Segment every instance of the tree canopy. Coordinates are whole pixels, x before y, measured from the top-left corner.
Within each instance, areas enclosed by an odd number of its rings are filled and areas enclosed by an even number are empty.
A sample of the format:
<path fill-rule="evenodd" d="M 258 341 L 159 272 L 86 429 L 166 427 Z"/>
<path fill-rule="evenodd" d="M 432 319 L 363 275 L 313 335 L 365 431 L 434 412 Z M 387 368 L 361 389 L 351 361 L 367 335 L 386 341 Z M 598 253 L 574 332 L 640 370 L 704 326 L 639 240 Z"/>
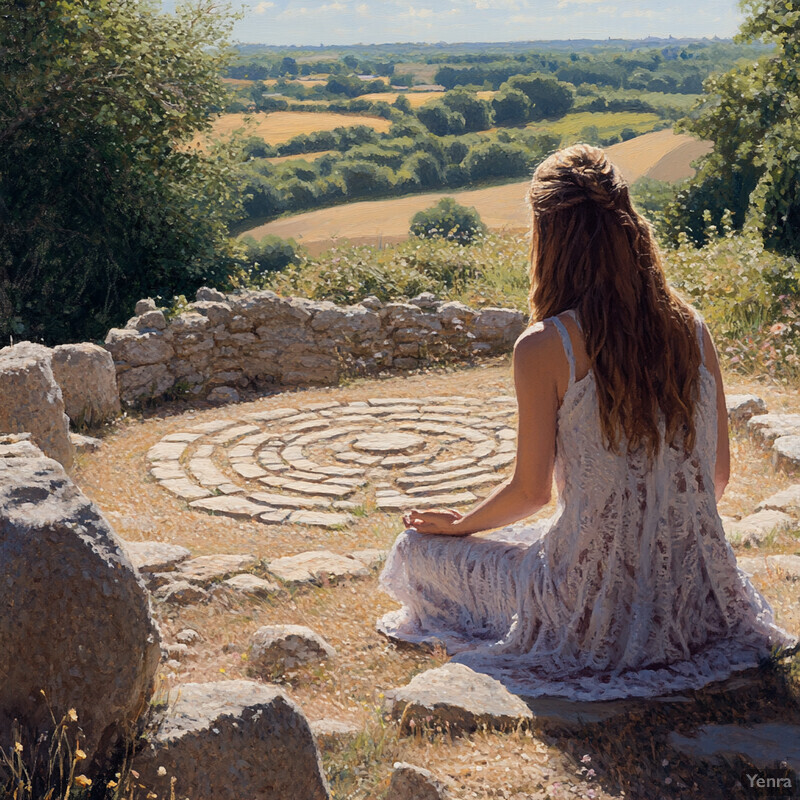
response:
<path fill-rule="evenodd" d="M 211 0 L 183 4 L 172 14 L 161 13 L 153 0 L 0 0 L 0 337 L 21 336 L 52 342 L 101 337 L 109 325 L 123 321 L 139 296 L 180 294 L 206 282 L 224 282 L 231 245 L 226 228 L 238 205 L 232 156 L 222 150 L 206 152 L 188 145 L 193 135 L 209 127 L 210 113 L 224 105 L 226 93 L 219 76 L 228 58 L 227 42 L 235 16 Z"/>
<path fill-rule="evenodd" d="M 683 129 L 714 142 L 714 151 L 702 161 L 696 175 L 665 210 L 665 222 L 673 235 L 683 230 L 699 245 L 705 241 L 710 222 L 719 229 L 726 210 L 730 211 L 734 227 L 751 224 L 761 235 L 767 247 L 778 252 L 800 255 L 800 184 L 796 181 L 800 170 L 800 77 L 796 66 L 800 55 L 800 7 L 791 0 L 747 0 L 743 5 L 746 17 L 738 37 L 740 41 L 761 40 L 775 45 L 773 52 L 755 61 L 749 61 L 720 76 L 711 76 L 704 84 L 705 96 L 695 116 L 681 121 Z"/>

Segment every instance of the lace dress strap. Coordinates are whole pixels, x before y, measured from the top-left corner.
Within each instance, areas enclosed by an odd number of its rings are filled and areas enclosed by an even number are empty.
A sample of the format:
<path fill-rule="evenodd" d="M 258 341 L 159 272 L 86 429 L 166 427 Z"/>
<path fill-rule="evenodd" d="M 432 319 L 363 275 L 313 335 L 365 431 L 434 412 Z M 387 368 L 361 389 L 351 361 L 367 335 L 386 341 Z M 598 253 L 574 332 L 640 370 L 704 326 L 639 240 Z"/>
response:
<path fill-rule="evenodd" d="M 566 356 L 569 363 L 569 382 L 568 386 L 572 386 L 575 380 L 575 360 L 571 340 L 565 326 L 559 318 L 555 316 L 550 318 L 555 325 L 560 335 Z"/>
<path fill-rule="evenodd" d="M 701 315 L 695 309 L 694 311 L 697 337 L 698 341 L 701 359 L 701 364 L 705 364 L 704 347 L 704 339 L 703 320 Z"/>

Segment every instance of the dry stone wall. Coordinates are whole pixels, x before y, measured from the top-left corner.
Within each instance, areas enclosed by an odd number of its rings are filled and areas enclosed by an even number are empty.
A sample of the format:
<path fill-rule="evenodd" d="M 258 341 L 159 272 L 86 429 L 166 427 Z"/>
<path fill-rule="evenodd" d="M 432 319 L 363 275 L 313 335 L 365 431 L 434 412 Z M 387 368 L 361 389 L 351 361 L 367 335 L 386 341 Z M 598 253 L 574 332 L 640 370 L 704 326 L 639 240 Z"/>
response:
<path fill-rule="evenodd" d="M 528 322 L 522 312 L 499 308 L 476 310 L 458 302 L 442 302 L 427 292 L 406 303 L 382 303 L 375 298 L 365 298 L 360 304 L 341 307 L 330 302 L 280 296 L 270 291 L 247 291 L 227 296 L 213 289 L 201 288 L 194 303 L 169 320 L 151 299 L 140 301 L 125 328 L 110 330 L 104 344 L 114 358 L 121 398 L 131 403 L 181 390 L 196 395 L 235 401 L 236 390 L 247 387 L 276 388 L 336 383 L 343 375 L 376 373 L 384 369 L 411 370 L 444 360 L 461 360 L 479 355 L 507 353 Z"/>

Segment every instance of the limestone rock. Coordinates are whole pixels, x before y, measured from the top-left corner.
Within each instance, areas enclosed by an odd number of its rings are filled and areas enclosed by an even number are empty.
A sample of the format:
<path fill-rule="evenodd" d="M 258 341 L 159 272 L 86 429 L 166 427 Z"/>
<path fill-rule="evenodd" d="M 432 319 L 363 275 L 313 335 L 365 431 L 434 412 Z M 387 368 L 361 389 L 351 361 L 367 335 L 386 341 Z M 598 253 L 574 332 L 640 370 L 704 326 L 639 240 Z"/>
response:
<path fill-rule="evenodd" d="M 178 564 L 190 558 L 191 554 L 187 548 L 177 545 L 153 541 L 136 542 L 119 540 L 133 566 L 141 572 L 148 573 L 168 572 L 174 570 Z"/>
<path fill-rule="evenodd" d="M 258 629 L 252 637 L 249 662 L 249 670 L 251 674 L 268 678 L 275 670 L 290 669 L 301 665 L 331 658 L 336 655 L 334 648 L 322 637 L 308 627 L 297 625 L 286 624 L 265 626 Z"/>
<path fill-rule="evenodd" d="M 464 665 L 450 662 L 441 667 L 423 672 L 414 677 L 409 684 L 386 693 L 386 701 L 394 718 L 403 720 L 405 730 L 409 730 L 409 724 L 413 719 L 416 726 L 439 725 L 450 731 L 471 731 L 483 726 L 502 729 L 515 727 L 532 719 L 533 715 L 527 705 L 518 697 L 512 694 L 498 681 L 486 675 L 475 672 Z"/>
<path fill-rule="evenodd" d="M 240 399 L 239 393 L 234 388 L 227 386 L 217 386 L 210 391 L 207 397 L 208 402 L 218 404 L 237 403 Z"/>
<path fill-rule="evenodd" d="M 73 447 L 69 437 L 69 421 L 65 413 L 62 393 L 54 377 L 51 365 L 51 351 L 46 347 L 29 342 L 21 343 L 0 349 L 0 432 L 9 433 L 30 432 L 33 442 L 46 455 L 60 462 L 68 470 L 73 462 Z"/>
<path fill-rule="evenodd" d="M 225 294 L 216 289 L 208 287 L 200 287 L 196 292 L 196 301 L 200 302 L 204 301 L 219 302 L 225 302 L 227 298 L 226 298 Z"/>
<path fill-rule="evenodd" d="M 278 558 L 270 561 L 268 566 L 269 572 L 285 582 L 291 583 L 320 582 L 327 579 L 334 579 L 350 577 L 365 577 L 370 574 L 369 570 L 362 561 L 355 557 L 336 554 L 326 549 L 316 551 L 308 551 L 292 556 Z"/>
<path fill-rule="evenodd" d="M 725 725 L 707 725 L 700 728 L 695 737 L 686 737 L 672 731 L 669 736 L 669 744 L 681 752 L 702 760 L 715 760 L 730 756 L 740 756 L 760 768 L 773 768 L 775 763 L 784 761 L 791 770 L 800 771 L 800 726 L 782 723 L 761 723 L 748 727 L 733 724 Z"/>
<path fill-rule="evenodd" d="M 757 506 L 756 511 L 766 510 L 765 509 L 781 511 L 790 515 L 795 516 L 800 515 L 800 484 L 794 484 L 778 492 L 765 499 Z"/>
<path fill-rule="evenodd" d="M 780 437 L 800 434 L 800 414 L 769 413 L 753 416 L 747 421 L 747 428 L 748 432 L 763 442 L 768 444 Z"/>
<path fill-rule="evenodd" d="M 186 605 L 197 604 L 207 602 L 210 598 L 209 593 L 202 587 L 184 580 L 169 580 L 155 592 L 155 596 L 164 602 L 176 605 Z M 163 573 L 156 573 L 154 577 L 163 576 Z"/>
<path fill-rule="evenodd" d="M 793 526 L 794 522 L 791 517 L 781 511 L 763 510 L 747 516 L 739 521 L 724 523 L 724 529 L 728 540 L 733 544 L 749 546 L 759 546 L 770 534 L 787 530 Z"/>
<path fill-rule="evenodd" d="M 108 351 L 92 343 L 58 345 L 54 350 L 52 357 L 52 368 L 55 379 L 61 389 L 66 413 L 75 426 L 85 425 L 95 426 L 114 418 L 120 411 L 120 401 L 113 359 Z"/>
<path fill-rule="evenodd" d="M 73 484 L 59 464 L 40 455 L 0 457 L 0 583 L 5 606 L 0 618 L 0 744 L 8 753 L 10 724 L 15 716 L 24 720 L 29 733 L 52 729 L 49 705 L 58 720 L 73 707 L 87 739 L 83 748 L 90 758 L 104 754 L 129 728 L 135 729 L 137 719 L 149 701 L 160 656 L 159 632 L 150 612 L 148 595 L 117 538 L 97 508 Z"/>
<path fill-rule="evenodd" d="M 146 313 L 157 309 L 155 301 L 151 298 L 145 298 L 140 300 L 136 304 L 134 314 L 136 317 Z"/>
<path fill-rule="evenodd" d="M 242 555 L 211 555 L 197 557 L 181 563 L 176 567 L 181 579 L 195 583 L 206 584 L 222 579 L 233 574 L 250 568 L 259 562 L 254 555 L 240 554 Z"/>
<path fill-rule="evenodd" d="M 782 468 L 792 472 L 796 471 L 800 471 L 800 433 L 793 435 L 781 436 L 776 439 L 773 444 L 773 462 L 777 468 Z M 800 425 L 798 429 L 800 432 Z"/>
<path fill-rule="evenodd" d="M 396 762 L 393 766 L 393 771 L 389 787 L 389 796 L 394 800 L 445 800 L 450 796 L 443 784 L 437 780 L 430 771 L 404 762 Z"/>
<path fill-rule="evenodd" d="M 235 575 L 223 581 L 223 585 L 239 594 L 255 597 L 266 597 L 280 592 L 280 587 L 273 582 L 268 581 L 251 574 L 243 573 L 244 574 Z"/>
<path fill-rule="evenodd" d="M 346 721 L 329 718 L 308 721 L 318 747 L 324 751 L 335 748 L 342 740 L 355 738 L 361 731 L 360 727 L 352 723 Z"/>
<path fill-rule="evenodd" d="M 767 406 L 763 399 L 755 395 L 749 394 L 737 394 L 726 396 L 726 404 L 729 421 L 734 426 L 743 426 L 752 416 L 766 414 L 767 410 Z"/>
<path fill-rule="evenodd" d="M 327 800 L 329 793 L 320 758 L 309 724 L 298 707 L 278 688 L 249 681 L 235 680 L 215 683 L 181 685 L 177 700 L 150 737 L 147 747 L 134 758 L 133 767 L 139 774 L 138 782 L 162 798 L 170 796 L 170 779 L 175 776 L 175 797 L 196 800 L 242 800 L 247 797 L 262 800 Z"/>
<path fill-rule="evenodd" d="M 102 441 L 98 438 L 71 432 L 69 437 L 74 449 L 78 453 L 89 453 L 97 451 L 102 446 Z"/>
<path fill-rule="evenodd" d="M 200 635 L 195 629 L 187 628 L 180 631 L 176 636 L 176 641 L 182 644 L 191 645 L 202 639 Z"/>

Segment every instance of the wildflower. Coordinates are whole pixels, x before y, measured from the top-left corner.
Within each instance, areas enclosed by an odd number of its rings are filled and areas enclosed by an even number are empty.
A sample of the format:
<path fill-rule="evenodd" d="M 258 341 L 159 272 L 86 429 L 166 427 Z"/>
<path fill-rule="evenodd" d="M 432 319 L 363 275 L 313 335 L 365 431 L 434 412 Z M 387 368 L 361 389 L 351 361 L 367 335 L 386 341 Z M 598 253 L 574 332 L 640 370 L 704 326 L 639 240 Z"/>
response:
<path fill-rule="evenodd" d="M 110 788 L 115 788 L 118 786 L 118 782 L 113 780 L 112 780 L 108 782 L 107 787 Z"/>
<path fill-rule="evenodd" d="M 596 773 L 594 769 L 589 769 L 586 774 L 586 777 L 590 779 L 596 776 Z"/>
<path fill-rule="evenodd" d="M 70 708 L 68 712 L 67 713 L 68 718 L 73 722 L 77 722 L 78 718 L 76 710 L 74 708 Z"/>
<path fill-rule="evenodd" d="M 588 754 L 584 754 L 581 759 L 581 763 L 587 764 L 591 762 L 591 756 Z"/>
<path fill-rule="evenodd" d="M 666 759 L 663 759 L 661 763 L 662 767 L 665 767 L 669 765 L 669 760 L 665 758 Z"/>
<path fill-rule="evenodd" d="M 672 778 L 670 777 L 666 777 L 664 781 L 664 782 L 666 785 L 670 785 L 672 782 Z"/>
<path fill-rule="evenodd" d="M 85 788 L 91 786 L 92 780 L 84 775 L 79 775 L 74 778 L 75 784 L 81 787 Z"/>
<path fill-rule="evenodd" d="M 165 776 L 166 774 L 166 768 L 163 766 L 159 766 L 157 772 L 158 776 Z"/>
<path fill-rule="evenodd" d="M 17 753 L 21 753 L 23 750 L 23 746 L 21 742 L 16 742 L 14 746 L 14 748 Z"/>
<path fill-rule="evenodd" d="M 76 761 L 85 760 L 87 757 L 85 752 L 81 749 L 77 749 L 75 753 L 75 759 Z"/>
<path fill-rule="evenodd" d="M 779 322 L 774 324 L 770 327 L 770 333 L 778 335 L 781 334 L 788 329 L 788 326 L 783 323 Z"/>

